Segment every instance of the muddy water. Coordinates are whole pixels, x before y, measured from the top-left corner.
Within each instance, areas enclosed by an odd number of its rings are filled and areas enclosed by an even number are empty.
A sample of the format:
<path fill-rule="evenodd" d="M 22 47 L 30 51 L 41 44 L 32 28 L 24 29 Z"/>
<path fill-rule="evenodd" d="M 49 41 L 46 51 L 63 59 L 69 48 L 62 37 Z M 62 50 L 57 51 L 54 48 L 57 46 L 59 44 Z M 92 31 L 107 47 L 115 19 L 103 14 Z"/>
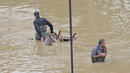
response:
<path fill-rule="evenodd" d="M 73 31 L 78 33 L 77 38 L 78 38 L 74 43 L 74 61 L 75 73 L 129 73 L 130 71 L 130 39 L 129 41 L 130 35 L 130 0 L 72 0 L 73 10 Z M 35 30 L 34 32 L 33 19 L 33 13 L 35 10 L 35 0 L 0 0 L 0 56 L 0 73 L 70 73 L 70 54 L 69 43 L 63 43 L 57 42 L 53 44 L 53 46 L 49 47 L 45 47 L 44 48 L 43 43 L 32 40 L 29 38 L 34 38 Z M 56 33 L 60 30 L 65 33 L 61 33 L 64 35 L 69 35 L 68 16 L 68 1 L 66 0 L 38 0 L 38 7 L 40 11 L 42 17 L 44 17 L 51 21 L 53 23 Z M 91 49 L 95 44 L 96 46 L 97 42 L 100 38 L 105 38 L 107 41 L 108 52 L 108 56 L 105 63 L 93 64 L 91 63 L 90 56 Z"/>

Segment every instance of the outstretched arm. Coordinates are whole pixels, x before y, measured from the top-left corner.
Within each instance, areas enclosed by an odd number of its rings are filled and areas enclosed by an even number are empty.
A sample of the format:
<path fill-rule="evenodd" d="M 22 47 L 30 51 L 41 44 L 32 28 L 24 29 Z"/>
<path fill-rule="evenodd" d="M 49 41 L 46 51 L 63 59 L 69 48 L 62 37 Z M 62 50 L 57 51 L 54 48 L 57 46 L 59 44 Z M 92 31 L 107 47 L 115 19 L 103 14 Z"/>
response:
<path fill-rule="evenodd" d="M 52 35 L 53 31 L 53 25 L 47 20 L 46 19 L 46 23 L 49 27 Z"/>

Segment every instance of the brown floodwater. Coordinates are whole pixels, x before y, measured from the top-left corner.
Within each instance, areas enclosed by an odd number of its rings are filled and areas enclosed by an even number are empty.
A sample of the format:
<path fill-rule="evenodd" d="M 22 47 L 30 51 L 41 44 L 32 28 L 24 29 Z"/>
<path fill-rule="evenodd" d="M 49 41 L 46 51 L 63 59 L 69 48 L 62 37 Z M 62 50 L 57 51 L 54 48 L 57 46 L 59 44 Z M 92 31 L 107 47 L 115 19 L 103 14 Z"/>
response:
<path fill-rule="evenodd" d="M 74 41 L 74 68 L 75 73 L 130 73 L 130 24 L 130 0 L 72 0 L 73 22 L 73 32 L 77 32 L 77 40 Z M 34 20 L 33 13 L 35 11 L 36 1 L 34 0 L 0 0 L 0 56 L 0 73 L 70 73 L 70 54 L 69 43 L 60 43 L 59 41 L 55 42 L 52 46 L 48 47 L 43 46 L 43 43 L 39 42 L 35 40 L 31 40 L 31 38 L 34 38 L 35 30 L 34 31 L 33 20 Z M 69 35 L 69 27 L 68 0 L 37 0 L 38 2 L 38 8 L 41 14 L 41 16 L 46 18 L 51 22 L 53 23 L 54 27 L 54 31 L 57 32 L 61 30 L 63 35 Z M 102 63 L 92 64 L 90 59 L 91 51 L 92 47 L 97 44 L 97 43 L 100 38 L 103 38 L 107 40 L 108 55 L 105 63 Z"/>

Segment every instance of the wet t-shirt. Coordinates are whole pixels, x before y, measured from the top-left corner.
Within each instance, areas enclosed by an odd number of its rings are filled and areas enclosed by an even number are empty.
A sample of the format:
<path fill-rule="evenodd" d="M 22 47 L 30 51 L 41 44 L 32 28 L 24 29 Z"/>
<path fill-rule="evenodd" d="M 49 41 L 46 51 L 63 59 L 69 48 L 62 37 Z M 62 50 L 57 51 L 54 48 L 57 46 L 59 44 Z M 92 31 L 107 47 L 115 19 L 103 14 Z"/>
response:
<path fill-rule="evenodd" d="M 101 53 L 106 53 L 107 55 L 107 51 L 106 47 L 100 47 L 99 45 L 95 45 L 97 46 L 93 46 L 95 47 L 93 48 L 91 53 L 91 57 L 95 55 L 97 55 Z"/>

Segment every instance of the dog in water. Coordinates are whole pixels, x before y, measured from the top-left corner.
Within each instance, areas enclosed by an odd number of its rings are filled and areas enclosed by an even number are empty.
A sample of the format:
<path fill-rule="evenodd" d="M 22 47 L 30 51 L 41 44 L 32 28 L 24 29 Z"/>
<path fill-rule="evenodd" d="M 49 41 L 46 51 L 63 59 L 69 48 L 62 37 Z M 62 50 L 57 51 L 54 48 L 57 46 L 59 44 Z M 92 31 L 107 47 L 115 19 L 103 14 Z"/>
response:
<path fill-rule="evenodd" d="M 60 30 L 58 34 L 57 35 L 54 31 L 54 34 L 50 35 L 47 35 L 46 40 L 45 38 L 44 44 L 45 46 L 49 46 L 52 45 L 53 42 L 55 42 L 55 40 L 60 40 L 60 42 L 66 42 L 70 41 L 70 37 L 66 37 L 61 35 L 61 31 Z M 76 36 L 75 38 L 76 33 L 74 33 L 72 37 L 72 40 L 76 40 Z"/>
<path fill-rule="evenodd" d="M 70 41 L 70 37 L 63 36 L 62 37 L 61 32 L 60 30 L 58 34 L 54 33 L 54 36 L 52 37 L 56 38 L 57 41 L 58 39 L 62 42 L 66 42 Z M 76 33 L 74 33 L 72 37 L 72 40 L 76 40 L 76 36 L 75 38 Z"/>
<path fill-rule="evenodd" d="M 60 30 L 58 34 L 54 32 L 54 34 L 47 34 L 47 36 L 44 41 L 41 42 L 43 42 L 45 46 L 51 46 L 52 44 L 53 42 L 54 44 L 55 40 L 60 40 L 60 42 L 69 42 L 70 41 L 70 37 L 66 37 L 61 35 L 61 31 Z M 72 37 L 72 40 L 76 40 L 76 36 L 75 38 L 76 33 L 74 33 Z M 33 40 L 33 38 L 30 38 L 28 39 Z"/>

